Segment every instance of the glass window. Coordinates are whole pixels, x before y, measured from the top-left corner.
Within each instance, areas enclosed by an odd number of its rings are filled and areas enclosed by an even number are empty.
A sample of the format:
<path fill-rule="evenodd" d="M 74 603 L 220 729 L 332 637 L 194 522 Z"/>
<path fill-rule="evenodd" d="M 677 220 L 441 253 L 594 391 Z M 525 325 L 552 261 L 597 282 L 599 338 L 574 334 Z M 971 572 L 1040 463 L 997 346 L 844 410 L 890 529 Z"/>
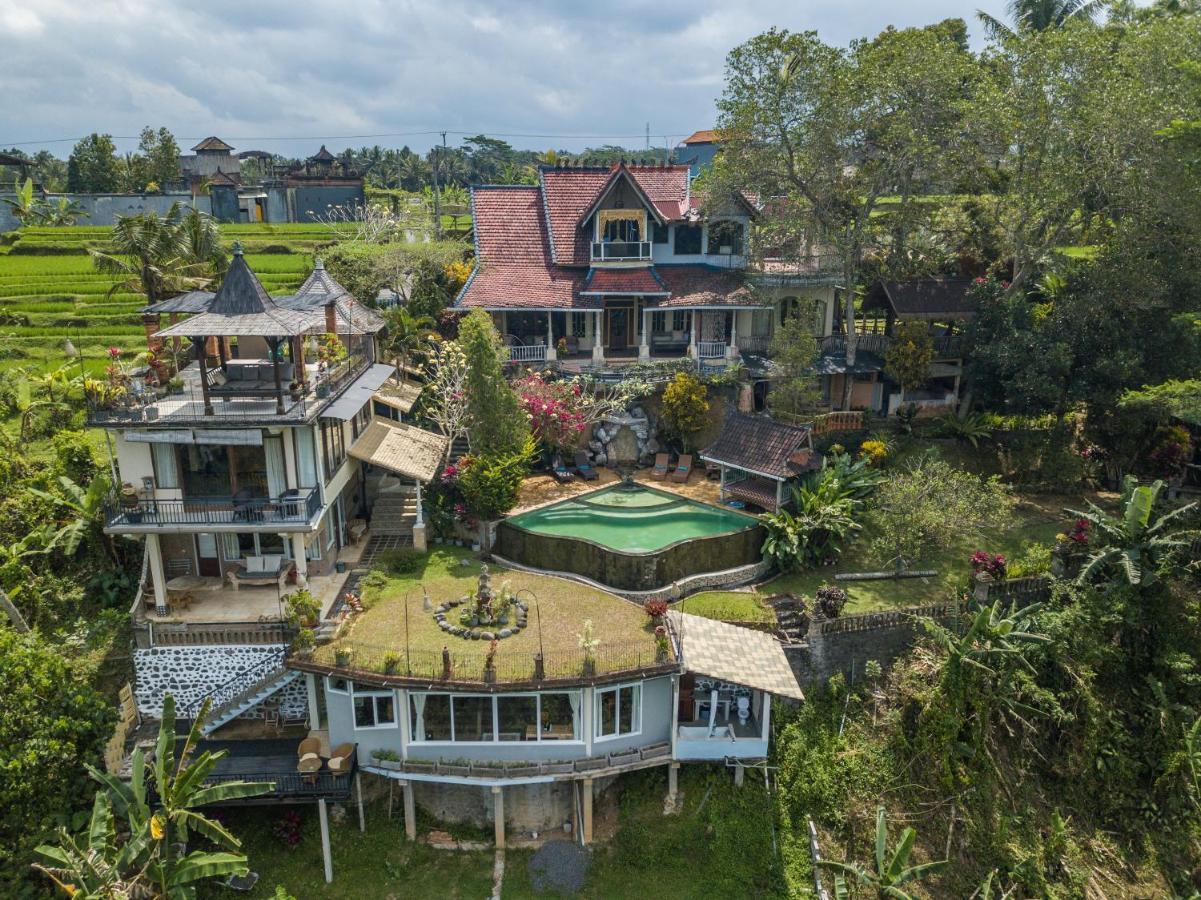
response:
<path fill-rule="evenodd" d="M 700 254 L 702 250 L 702 225 L 676 225 L 674 231 L 675 236 L 674 251 L 676 255 Z"/>
<path fill-rule="evenodd" d="M 339 693 L 346 693 L 349 688 L 349 683 L 346 678 L 332 677 L 327 680 L 327 689 Z"/>
<path fill-rule="evenodd" d="M 453 696 L 453 708 L 454 740 L 458 742 L 466 741 L 470 742 L 493 741 L 493 711 L 492 696 Z"/>
<path fill-rule="evenodd" d="M 317 475 L 313 439 L 313 431 L 309 428 L 294 429 L 294 433 L 299 486 L 303 488 L 317 487 Z"/>
<path fill-rule="evenodd" d="M 582 313 L 571 313 L 571 335 L 580 340 L 586 336 L 587 320 L 586 314 Z"/>
<path fill-rule="evenodd" d="M 343 422 L 336 420 L 322 420 L 321 427 L 323 458 L 325 466 L 325 475 L 327 484 L 332 479 L 345 460 L 346 456 L 344 442 L 344 433 Z"/>
<path fill-rule="evenodd" d="M 541 709 L 541 739 L 579 740 L 578 713 L 580 698 L 579 691 L 569 693 L 548 693 L 540 695 Z"/>
<path fill-rule="evenodd" d="M 727 252 L 736 255 L 742 254 L 743 236 L 743 227 L 741 223 L 724 221 L 711 223 L 709 228 L 707 254 L 718 254 L 723 252 L 723 248 L 729 248 Z"/>
<path fill-rule="evenodd" d="M 503 741 L 535 740 L 539 737 L 538 696 L 532 694 L 528 695 L 500 696 L 497 699 L 497 724 L 498 740 Z"/>
<path fill-rule="evenodd" d="M 651 226 L 652 238 L 653 243 L 660 244 L 666 244 L 668 241 L 668 236 L 669 230 L 667 226 L 652 222 Z"/>
<path fill-rule="evenodd" d="M 631 685 L 621 687 L 598 689 L 596 693 L 596 738 L 610 738 L 640 732 L 641 720 L 640 706 L 641 696 L 641 685 Z"/>
<path fill-rule="evenodd" d="M 673 322 L 672 327 L 674 331 L 678 332 L 686 330 L 687 326 L 687 312 L 682 310 L 677 310 L 673 312 Z"/>
<path fill-rule="evenodd" d="M 412 716 L 412 740 L 417 741 L 448 741 L 452 740 L 451 721 L 450 696 L 446 694 L 423 694 L 415 693 L 410 695 L 410 704 Z"/>
<path fill-rule="evenodd" d="M 395 725 L 394 695 L 392 691 L 380 691 L 376 689 L 362 689 L 355 686 L 353 690 L 353 701 L 355 728 L 369 728 Z"/>
<path fill-rule="evenodd" d="M 155 483 L 158 488 L 179 488 L 180 484 L 175 445 L 170 443 L 151 443 L 151 450 L 153 469 L 155 476 Z"/>
<path fill-rule="evenodd" d="M 652 315 L 652 333 L 661 333 L 665 331 L 666 325 L 666 313 L 662 312 L 654 312 Z"/>

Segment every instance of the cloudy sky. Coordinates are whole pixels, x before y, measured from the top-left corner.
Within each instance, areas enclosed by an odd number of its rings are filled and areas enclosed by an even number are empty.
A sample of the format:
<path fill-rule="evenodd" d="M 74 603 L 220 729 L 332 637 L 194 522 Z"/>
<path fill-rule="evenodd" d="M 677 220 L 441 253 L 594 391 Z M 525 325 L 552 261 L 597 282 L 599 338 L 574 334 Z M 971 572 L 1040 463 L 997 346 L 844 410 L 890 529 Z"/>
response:
<path fill-rule="evenodd" d="M 608 142 L 640 147 L 647 122 L 657 147 L 712 124 L 726 51 L 769 26 L 818 30 L 825 40 L 841 43 L 894 26 L 925 24 L 953 16 L 967 17 L 975 44 L 980 40 L 974 4 L 943 0 L 817 2 L 808 0 L 466 0 L 0 0 L 0 146 L 46 147 L 65 157 L 76 138 L 95 130 L 128 137 L 147 124 L 170 127 L 185 149 L 209 133 L 219 135 L 240 149 L 269 149 L 292 156 L 307 155 L 323 142 L 333 150 L 364 145 L 428 147 L 442 128 L 453 145 L 467 132 L 505 136 L 518 147 L 576 149 Z M 986 0 L 984 9 L 1001 14 L 1004 2 Z M 118 141 L 125 150 L 137 141 Z"/>

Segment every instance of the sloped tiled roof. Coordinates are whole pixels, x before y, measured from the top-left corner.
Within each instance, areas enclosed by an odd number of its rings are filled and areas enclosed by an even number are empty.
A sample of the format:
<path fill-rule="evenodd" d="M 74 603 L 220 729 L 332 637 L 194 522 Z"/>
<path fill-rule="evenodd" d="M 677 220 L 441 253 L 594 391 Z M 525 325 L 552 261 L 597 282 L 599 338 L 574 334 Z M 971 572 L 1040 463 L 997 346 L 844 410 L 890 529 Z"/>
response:
<path fill-rule="evenodd" d="M 192 152 L 211 151 L 225 151 L 230 153 L 234 148 L 218 138 L 214 136 L 208 136 L 192 148 Z"/>
<path fill-rule="evenodd" d="M 318 152 L 309 158 L 309 161 L 320 162 L 331 162 L 336 161 L 337 157 L 326 149 L 325 145 L 322 144 Z"/>
<path fill-rule="evenodd" d="M 541 199 L 544 205 L 544 214 L 549 233 L 553 261 L 559 264 L 587 265 L 590 260 L 590 237 L 578 224 L 581 215 L 593 202 L 610 178 L 611 170 L 607 167 L 577 167 L 567 168 L 541 167 L 540 172 Z"/>
<path fill-rule="evenodd" d="M 631 166 L 628 171 L 653 203 L 658 213 L 667 221 L 678 221 L 684 218 L 689 208 L 689 167 L 685 165 L 671 166 Z"/>
<path fill-rule="evenodd" d="M 476 245 L 476 268 L 458 298 L 457 304 L 464 307 L 552 309 L 572 307 L 582 273 L 553 264 L 550 257 L 549 242 L 541 192 L 537 186 L 512 185 L 508 186 L 477 186 L 472 189 L 472 211 Z"/>
<path fill-rule="evenodd" d="M 733 412 L 727 416 L 718 439 L 700 453 L 702 459 L 727 465 L 746 471 L 780 480 L 790 478 L 809 466 L 799 467 L 789 458 L 806 443 L 811 429 L 807 426 L 793 426 L 762 417 Z"/>
<path fill-rule="evenodd" d="M 636 268 L 595 268 L 590 271 L 580 291 L 581 295 L 625 294 L 659 295 L 666 296 L 668 291 L 651 267 L 640 267 Z"/>
<path fill-rule="evenodd" d="M 658 305 L 670 307 L 691 306 L 762 306 L 771 305 L 758 299 L 738 273 L 722 271 L 703 265 L 671 265 L 657 267 L 659 278 L 671 293 L 670 297 Z"/>
<path fill-rule="evenodd" d="M 803 693 L 786 655 L 777 639 L 766 633 L 671 609 L 668 614 L 679 641 L 681 661 L 686 671 L 763 691 L 773 695 L 803 701 Z"/>
<path fill-rule="evenodd" d="M 313 270 L 293 296 L 278 299 L 280 304 L 289 308 L 308 310 L 320 310 L 327 304 L 333 301 L 341 327 L 346 327 L 346 333 L 374 333 L 383 329 L 386 321 L 378 312 L 362 305 L 343 287 L 333 277 L 325 268 L 321 259 L 317 259 Z"/>
<path fill-rule="evenodd" d="M 715 143 L 719 141 L 719 132 L 715 129 L 709 129 L 707 130 L 698 130 L 688 137 L 684 139 L 681 143 L 685 145 L 704 143 Z"/>

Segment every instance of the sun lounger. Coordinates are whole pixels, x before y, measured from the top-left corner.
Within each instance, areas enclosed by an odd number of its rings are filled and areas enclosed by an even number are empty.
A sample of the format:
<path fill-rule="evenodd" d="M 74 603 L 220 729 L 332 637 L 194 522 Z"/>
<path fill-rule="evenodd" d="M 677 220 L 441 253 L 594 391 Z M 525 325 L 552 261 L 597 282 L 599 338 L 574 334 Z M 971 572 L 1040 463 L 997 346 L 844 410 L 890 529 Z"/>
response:
<path fill-rule="evenodd" d="M 669 453 L 658 453 L 656 455 L 651 477 L 656 480 L 665 480 L 668 474 L 669 460 Z"/>
<path fill-rule="evenodd" d="M 575 456 L 575 471 L 578 476 L 585 480 L 597 480 L 600 475 L 588 460 L 586 454 L 582 452 L 578 452 Z"/>
<path fill-rule="evenodd" d="M 692 466 L 692 456 L 688 454 L 682 454 L 679 458 L 676 468 L 671 475 L 671 480 L 676 483 L 686 483 L 691 474 Z"/>
<path fill-rule="evenodd" d="M 569 483 L 574 480 L 574 475 L 570 469 L 565 465 L 561 457 L 556 456 L 553 461 L 552 466 L 552 472 L 556 480 L 560 483 Z"/>

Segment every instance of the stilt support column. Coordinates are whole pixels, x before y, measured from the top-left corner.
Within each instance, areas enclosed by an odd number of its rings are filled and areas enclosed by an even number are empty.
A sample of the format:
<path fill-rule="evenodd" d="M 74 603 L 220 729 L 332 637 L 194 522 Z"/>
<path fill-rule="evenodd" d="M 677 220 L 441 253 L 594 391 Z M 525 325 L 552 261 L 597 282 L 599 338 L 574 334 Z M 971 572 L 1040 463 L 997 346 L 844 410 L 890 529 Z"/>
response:
<path fill-rule="evenodd" d="M 503 790 L 500 786 L 493 786 L 491 790 L 493 798 L 494 812 L 495 847 L 499 850 L 505 849 L 505 832 Z"/>
<path fill-rule="evenodd" d="M 591 844 L 593 835 L 592 809 L 593 803 L 593 778 L 584 778 L 582 786 L 582 805 L 583 809 L 582 834 L 582 840 L 585 845 Z"/>
<path fill-rule="evenodd" d="M 401 782 L 403 797 L 404 818 L 406 838 L 411 841 L 416 840 L 416 828 L 415 801 L 412 782 Z"/>
<path fill-rule="evenodd" d="M 325 799 L 319 799 L 318 805 L 319 818 L 325 881 L 331 884 L 333 877 L 332 862 L 327 808 Z"/>

